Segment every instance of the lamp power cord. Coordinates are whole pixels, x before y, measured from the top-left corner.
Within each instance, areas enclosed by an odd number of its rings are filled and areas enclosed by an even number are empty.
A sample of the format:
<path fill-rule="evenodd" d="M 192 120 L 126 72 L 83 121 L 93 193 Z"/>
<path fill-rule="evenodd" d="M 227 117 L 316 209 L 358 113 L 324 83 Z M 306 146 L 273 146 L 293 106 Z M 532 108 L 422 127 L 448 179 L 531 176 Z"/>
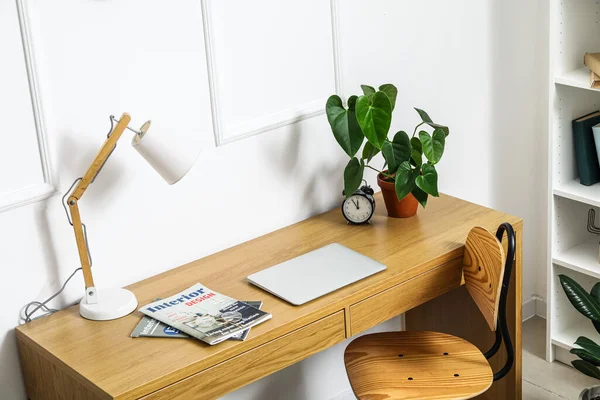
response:
<path fill-rule="evenodd" d="M 58 309 L 48 307 L 47 304 L 63 292 L 69 281 L 83 268 L 79 267 L 74 270 L 71 274 L 64 282 L 60 289 L 55 293 L 42 302 L 38 301 L 33 301 L 26 304 L 21 311 L 20 319 L 26 323 L 30 322 L 36 319 L 41 318 L 59 311 Z M 69 213 L 66 201 L 68 196 L 71 192 L 77 183 L 79 183 L 83 178 L 79 176 L 72 184 L 63 196 L 61 201 L 69 224 L 73 227 L 73 223 Z M 93 263 L 89 244 L 86 225 L 82 223 L 83 232 L 89 260 L 90 267 L 91 269 Z M 111 124 L 107 137 L 110 137 L 114 127 L 115 118 L 112 114 L 109 119 Z M 39 311 L 43 311 L 38 315 L 34 317 L 34 314 Z M 36 307 L 31 310 L 29 309 L 32 307 Z"/>
<path fill-rule="evenodd" d="M 22 310 L 22 315 L 20 315 L 20 319 L 26 323 L 33 321 L 33 320 L 41 318 L 59 311 L 59 309 L 48 307 L 47 304 L 63 292 L 69 282 L 82 268 L 78 266 L 64 282 L 59 290 L 43 301 L 33 301 L 26 304 Z M 82 178 L 80 177 L 75 180 L 67 191 L 63 196 L 61 201 L 68 221 L 71 226 L 74 226 L 69 213 L 66 202 L 68 196 L 76 185 Z M 85 242 L 87 248 L 90 265 L 90 268 L 92 265 L 92 259 L 89 245 L 86 225 L 82 223 Z M 34 316 L 37 312 L 39 315 Z"/>

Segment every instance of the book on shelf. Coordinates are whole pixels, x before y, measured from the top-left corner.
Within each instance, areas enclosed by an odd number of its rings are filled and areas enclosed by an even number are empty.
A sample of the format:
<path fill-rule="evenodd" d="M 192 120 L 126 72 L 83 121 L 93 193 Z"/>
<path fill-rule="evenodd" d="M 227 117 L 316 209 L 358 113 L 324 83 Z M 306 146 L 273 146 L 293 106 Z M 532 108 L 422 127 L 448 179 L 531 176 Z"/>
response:
<path fill-rule="evenodd" d="M 148 316 L 211 345 L 219 343 L 243 331 L 270 319 L 272 315 L 247 304 L 211 290 L 198 283 L 187 289 L 167 298 L 151 303 L 140 308 L 139 311 Z"/>
<path fill-rule="evenodd" d="M 600 166 L 598 158 L 593 134 L 592 127 L 600 123 L 600 111 L 595 111 L 572 121 L 573 139 L 577 169 L 578 169 L 581 184 L 587 186 L 600 182 Z"/>
<path fill-rule="evenodd" d="M 600 76 L 599 76 L 594 72 L 590 70 L 590 86 L 591 88 L 600 89 Z"/>
<path fill-rule="evenodd" d="M 586 53 L 584 57 L 584 63 L 590 70 L 591 71 L 597 75 L 600 76 L 600 53 Z"/>
<path fill-rule="evenodd" d="M 142 318 L 131 333 L 131 337 L 137 338 L 140 337 L 165 338 L 190 338 L 189 335 L 144 314 Z M 243 341 L 247 338 L 251 328 L 249 328 L 229 338 L 228 340 Z M 260 309 L 262 306 L 262 301 L 242 301 L 245 303 L 255 308 Z M 160 298 L 156 298 L 155 301 L 163 300 Z"/>

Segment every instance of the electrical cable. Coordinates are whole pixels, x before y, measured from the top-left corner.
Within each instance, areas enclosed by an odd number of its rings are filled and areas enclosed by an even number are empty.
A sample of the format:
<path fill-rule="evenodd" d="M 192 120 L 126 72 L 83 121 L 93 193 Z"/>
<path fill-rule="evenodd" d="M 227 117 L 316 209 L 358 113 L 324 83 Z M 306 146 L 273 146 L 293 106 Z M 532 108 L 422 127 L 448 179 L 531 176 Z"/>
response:
<path fill-rule="evenodd" d="M 51 308 L 50 308 L 45 305 L 63 292 L 66 287 L 68 283 L 79 270 L 82 268 L 80 267 L 73 271 L 73 272 L 66 280 L 58 291 L 47 299 L 42 302 L 34 301 L 27 304 L 24 309 L 24 321 L 27 323 L 39 318 L 52 314 L 60 310 Z M 41 314 L 36 317 L 32 317 L 36 312 L 42 308 L 45 312 Z M 29 308 L 36 305 L 38 306 L 29 313 Z"/>
<path fill-rule="evenodd" d="M 20 318 L 27 323 L 39 318 L 52 314 L 60 310 L 48 307 L 46 304 L 63 292 L 69 282 L 81 268 L 81 266 L 73 271 L 71 275 L 67 278 L 59 290 L 48 298 L 42 302 L 34 301 L 26 304 L 22 310 L 23 314 Z M 79 176 L 72 184 L 63 196 L 61 202 L 63 207 L 69 224 L 73 227 L 73 223 L 69 213 L 66 200 L 69 195 L 77 183 L 81 181 L 83 178 Z M 91 268 L 93 264 L 92 257 L 88 240 L 87 229 L 86 225 L 82 223 L 83 232 L 88 255 L 89 263 Z M 116 119 L 112 115 L 109 117 L 111 125 L 107 137 L 110 137 L 114 127 L 114 121 Z M 35 317 L 32 316 L 41 309 L 43 313 Z M 36 307 L 31 311 L 29 311 L 30 307 Z"/>
<path fill-rule="evenodd" d="M 73 271 L 71 275 L 67 278 L 59 290 L 44 301 L 33 301 L 25 305 L 23 309 L 23 314 L 20 318 L 26 323 L 30 322 L 33 320 L 49 315 L 59 311 L 58 309 L 48 307 L 46 304 L 55 298 L 64 291 L 68 283 L 81 268 L 81 266 Z M 81 181 L 82 177 L 75 180 L 63 196 L 61 202 L 66 214 L 67 220 L 72 227 L 73 225 L 66 203 L 67 197 L 71 192 L 77 183 Z M 89 259 L 90 267 L 92 266 L 92 259 L 88 241 L 86 225 L 82 223 L 84 237 Z M 33 318 L 34 314 L 40 310 L 44 312 Z M 31 311 L 29 311 L 30 307 L 36 307 Z"/>
<path fill-rule="evenodd" d="M 23 311 L 21 318 L 23 320 L 27 323 L 31 321 L 54 313 L 60 310 L 48 307 L 46 304 L 55 298 L 64 291 L 68 283 L 81 268 L 81 266 L 73 271 L 71 275 L 67 278 L 59 290 L 44 301 L 33 301 L 25 305 Z M 83 179 L 80 177 L 75 180 L 63 196 L 61 201 L 68 221 L 71 226 L 73 225 L 66 203 L 67 197 L 71 192 L 77 183 Z M 88 241 L 86 225 L 82 223 L 84 237 L 89 259 L 90 267 L 92 266 L 92 259 Z M 34 314 L 40 310 L 44 312 L 33 318 Z M 30 307 L 36 307 L 31 311 L 29 311 Z"/>

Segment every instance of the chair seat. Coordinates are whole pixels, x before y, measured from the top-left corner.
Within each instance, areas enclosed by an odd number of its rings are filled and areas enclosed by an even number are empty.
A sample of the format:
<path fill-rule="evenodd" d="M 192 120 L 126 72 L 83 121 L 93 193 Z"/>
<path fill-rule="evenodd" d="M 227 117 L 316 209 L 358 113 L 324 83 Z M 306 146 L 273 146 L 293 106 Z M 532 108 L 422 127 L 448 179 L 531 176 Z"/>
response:
<path fill-rule="evenodd" d="M 487 360 L 477 347 L 469 342 L 457 337 L 443 333 L 422 331 L 377 333 L 362 336 L 352 341 L 345 350 L 344 360 L 348 376 L 355 395 L 361 400 L 426 399 L 469 399 L 486 391 L 493 383 L 493 373 Z"/>

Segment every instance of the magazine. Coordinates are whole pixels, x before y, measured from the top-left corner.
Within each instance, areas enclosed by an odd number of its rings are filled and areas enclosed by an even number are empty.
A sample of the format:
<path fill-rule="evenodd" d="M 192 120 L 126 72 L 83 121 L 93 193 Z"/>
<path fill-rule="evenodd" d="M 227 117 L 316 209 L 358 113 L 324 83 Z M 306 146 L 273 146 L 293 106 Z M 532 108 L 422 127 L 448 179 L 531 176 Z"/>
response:
<path fill-rule="evenodd" d="M 131 334 L 133 338 L 142 337 L 169 338 L 190 338 L 190 336 L 149 316 L 144 315 Z M 229 338 L 228 340 L 244 341 L 249 334 L 250 328 L 249 328 Z M 255 308 L 260 309 L 262 306 L 262 301 L 242 301 L 245 303 Z M 156 298 L 155 301 L 163 300 L 160 298 Z"/>
<path fill-rule="evenodd" d="M 270 319 L 272 315 L 242 302 L 215 292 L 198 283 L 181 292 L 162 300 L 156 301 L 140 308 L 140 312 L 165 324 L 212 345 L 219 343 L 251 327 Z"/>

